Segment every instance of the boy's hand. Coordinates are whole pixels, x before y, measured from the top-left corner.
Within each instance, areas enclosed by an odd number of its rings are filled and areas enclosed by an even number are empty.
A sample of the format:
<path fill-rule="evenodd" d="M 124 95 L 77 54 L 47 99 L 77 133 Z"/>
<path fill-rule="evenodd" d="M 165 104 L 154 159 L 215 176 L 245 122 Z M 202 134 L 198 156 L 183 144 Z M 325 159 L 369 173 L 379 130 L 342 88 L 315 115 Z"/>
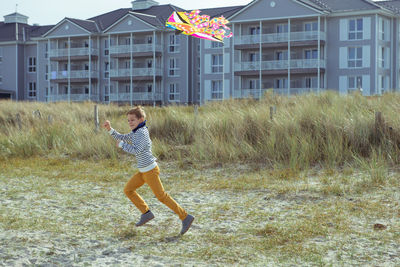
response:
<path fill-rule="evenodd" d="M 109 120 L 106 120 L 103 125 L 103 127 L 107 129 L 109 132 L 111 129 L 111 125 Z"/>
<path fill-rule="evenodd" d="M 119 140 L 116 141 L 116 145 L 119 149 L 119 145 L 121 141 Z"/>

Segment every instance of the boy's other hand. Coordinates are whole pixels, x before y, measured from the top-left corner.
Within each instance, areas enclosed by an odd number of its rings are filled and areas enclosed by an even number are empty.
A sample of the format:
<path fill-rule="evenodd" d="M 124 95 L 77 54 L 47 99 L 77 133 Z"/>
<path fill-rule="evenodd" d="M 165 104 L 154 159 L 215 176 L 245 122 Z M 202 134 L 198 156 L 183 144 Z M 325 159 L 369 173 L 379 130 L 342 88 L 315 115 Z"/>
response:
<path fill-rule="evenodd" d="M 111 125 L 109 120 L 106 120 L 103 125 L 103 127 L 109 131 L 111 130 Z"/>

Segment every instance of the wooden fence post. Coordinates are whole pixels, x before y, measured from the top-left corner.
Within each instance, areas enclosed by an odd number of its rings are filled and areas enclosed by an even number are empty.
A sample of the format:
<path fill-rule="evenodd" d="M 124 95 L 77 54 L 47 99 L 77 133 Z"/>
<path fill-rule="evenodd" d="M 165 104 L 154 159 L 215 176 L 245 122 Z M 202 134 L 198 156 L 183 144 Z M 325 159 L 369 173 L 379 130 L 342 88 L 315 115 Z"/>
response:
<path fill-rule="evenodd" d="M 16 114 L 16 119 L 19 130 L 23 129 L 22 128 L 22 126 L 21 117 L 19 113 Z"/>
<path fill-rule="evenodd" d="M 270 106 L 270 119 L 273 120 L 273 116 L 276 112 L 276 106 Z"/>
<path fill-rule="evenodd" d="M 96 104 L 94 107 L 94 115 L 95 131 L 98 132 L 99 130 L 99 122 L 98 111 L 98 107 Z"/>
<path fill-rule="evenodd" d="M 382 135 L 383 127 L 384 121 L 383 123 L 382 113 L 380 111 L 376 111 L 375 114 L 375 142 L 378 143 L 380 142 Z"/>

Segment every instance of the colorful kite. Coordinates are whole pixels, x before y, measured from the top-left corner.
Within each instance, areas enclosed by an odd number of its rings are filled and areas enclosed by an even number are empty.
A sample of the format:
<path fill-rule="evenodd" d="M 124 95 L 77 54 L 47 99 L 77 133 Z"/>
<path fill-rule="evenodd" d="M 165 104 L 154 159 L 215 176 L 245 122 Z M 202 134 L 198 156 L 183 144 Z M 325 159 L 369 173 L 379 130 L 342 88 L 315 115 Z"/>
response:
<path fill-rule="evenodd" d="M 225 36 L 226 31 L 231 29 L 225 25 L 230 22 L 222 16 L 210 19 L 210 16 L 204 15 L 199 16 L 200 10 L 194 10 L 189 13 L 185 12 L 173 12 L 166 22 L 166 26 L 174 29 L 180 33 L 196 37 L 213 41 L 223 42 L 223 38 L 229 38 L 233 36 L 232 32 Z"/>

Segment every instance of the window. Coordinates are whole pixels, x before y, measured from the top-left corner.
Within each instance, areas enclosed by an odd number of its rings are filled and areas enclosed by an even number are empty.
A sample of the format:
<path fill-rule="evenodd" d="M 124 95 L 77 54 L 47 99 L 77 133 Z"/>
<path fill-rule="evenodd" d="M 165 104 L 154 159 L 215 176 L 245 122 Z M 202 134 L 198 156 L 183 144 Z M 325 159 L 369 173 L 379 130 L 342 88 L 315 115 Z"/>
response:
<path fill-rule="evenodd" d="M 176 34 L 172 34 L 170 35 L 169 36 L 169 52 L 171 53 L 175 53 L 179 52 L 179 40 L 180 40 L 179 36 L 174 35 Z"/>
<path fill-rule="evenodd" d="M 389 25 L 389 21 L 385 19 L 381 18 L 379 18 L 379 39 L 385 41 L 385 38 L 389 38 L 389 33 L 386 37 L 385 35 L 385 31 L 390 31 Z"/>
<path fill-rule="evenodd" d="M 35 82 L 31 82 L 29 83 L 28 92 L 28 97 L 31 98 L 35 98 L 36 96 L 36 84 Z"/>
<path fill-rule="evenodd" d="M 129 93 L 130 92 L 130 88 L 131 88 L 130 84 L 125 84 L 125 93 Z"/>
<path fill-rule="evenodd" d="M 222 99 L 223 98 L 222 81 L 220 80 L 216 81 L 212 81 L 211 88 L 211 98 L 214 100 Z"/>
<path fill-rule="evenodd" d="M 277 51 L 276 54 L 276 60 L 287 60 L 288 58 L 288 52 L 286 51 Z"/>
<path fill-rule="evenodd" d="M 2 75 L 0 73 L 0 84 L 2 84 Z"/>
<path fill-rule="evenodd" d="M 259 35 L 260 33 L 260 27 L 258 26 L 256 27 L 250 27 L 250 35 Z"/>
<path fill-rule="evenodd" d="M 318 29 L 318 23 L 316 22 L 308 22 L 304 24 L 304 31 L 317 31 Z"/>
<path fill-rule="evenodd" d="M 212 55 L 212 66 L 211 64 L 212 69 L 212 73 L 222 73 L 223 71 L 223 56 L 222 54 L 218 54 L 216 55 Z"/>
<path fill-rule="evenodd" d="M 318 57 L 318 50 L 316 49 L 312 49 L 314 50 L 305 50 L 305 59 L 317 59 Z"/>
<path fill-rule="evenodd" d="M 174 102 L 179 102 L 179 96 L 180 94 L 178 84 L 174 83 L 170 83 L 172 84 L 169 84 L 169 101 Z"/>
<path fill-rule="evenodd" d="M 2 62 L 3 54 L 3 49 L 4 48 L 0 47 L 0 64 Z"/>
<path fill-rule="evenodd" d="M 29 57 L 28 60 L 28 72 L 30 72 L 31 73 L 36 72 L 36 57 Z"/>
<path fill-rule="evenodd" d="M 259 53 L 250 53 L 249 56 L 249 60 L 250 62 L 254 62 L 259 61 Z"/>
<path fill-rule="evenodd" d="M 349 47 L 348 50 L 348 67 L 351 68 L 361 68 L 362 66 L 362 47 Z"/>
<path fill-rule="evenodd" d="M 288 88 L 287 87 L 287 79 L 285 78 L 281 78 L 283 79 L 276 79 L 275 82 L 275 88 L 280 89 Z"/>
<path fill-rule="evenodd" d="M 288 31 L 288 24 L 279 24 L 277 25 L 276 26 L 276 32 L 279 33 L 287 33 Z"/>
<path fill-rule="evenodd" d="M 46 69 L 45 74 L 45 80 L 48 81 L 49 67 L 49 65 L 46 65 L 45 71 Z"/>
<path fill-rule="evenodd" d="M 153 36 L 147 36 L 147 44 L 152 44 L 153 42 Z"/>
<path fill-rule="evenodd" d="M 153 84 L 152 83 L 148 83 L 147 86 L 147 92 L 152 92 Z"/>
<path fill-rule="evenodd" d="M 177 58 L 170 58 L 169 67 L 169 75 L 170 77 L 174 77 L 179 76 L 179 68 L 178 66 L 179 62 Z"/>
<path fill-rule="evenodd" d="M 316 88 L 317 86 L 317 77 L 306 77 L 305 80 L 305 87 L 308 88 Z"/>
<path fill-rule="evenodd" d="M 104 74 L 104 78 L 109 78 L 109 72 L 110 66 L 109 62 L 105 62 L 104 70 L 105 70 Z"/>
<path fill-rule="evenodd" d="M 363 39 L 363 19 L 359 18 L 361 19 L 357 19 L 349 20 L 349 30 L 348 34 L 349 40 L 359 40 Z"/>
<path fill-rule="evenodd" d="M 360 76 L 349 76 L 348 79 L 348 89 L 353 89 L 351 90 L 362 88 L 362 77 Z"/>
<path fill-rule="evenodd" d="M 379 66 L 382 68 L 385 68 L 385 47 L 381 47 L 379 62 Z"/>
<path fill-rule="evenodd" d="M 153 63 L 152 65 L 153 61 L 152 59 L 148 59 L 147 62 L 147 68 L 152 68 L 152 67 Z"/>
<path fill-rule="evenodd" d="M 211 44 L 211 48 L 218 48 L 223 47 L 223 43 L 221 42 L 217 42 L 213 41 Z"/>
<path fill-rule="evenodd" d="M 257 80 L 253 79 L 255 80 L 250 80 L 249 83 L 249 89 L 259 89 L 259 80 Z"/>

